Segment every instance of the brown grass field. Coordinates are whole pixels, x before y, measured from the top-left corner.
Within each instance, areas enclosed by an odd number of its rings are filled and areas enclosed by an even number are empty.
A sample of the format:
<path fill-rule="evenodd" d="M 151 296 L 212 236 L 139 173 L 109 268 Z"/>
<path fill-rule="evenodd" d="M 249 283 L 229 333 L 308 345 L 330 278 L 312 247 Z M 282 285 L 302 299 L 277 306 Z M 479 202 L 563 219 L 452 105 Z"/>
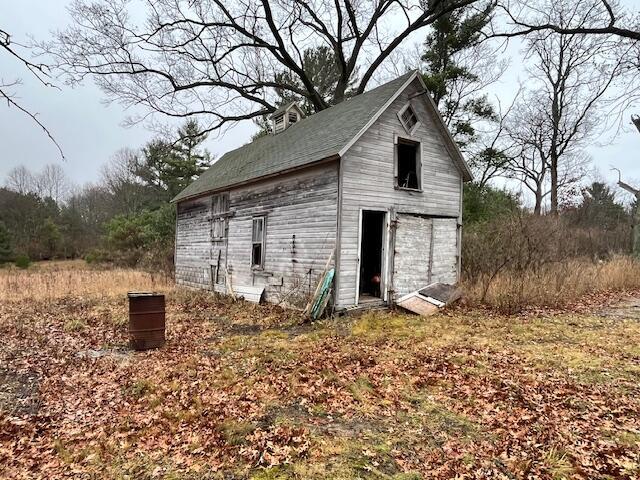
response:
<path fill-rule="evenodd" d="M 129 270 L 92 270 L 79 263 L 61 263 L 21 271 L 0 269 L 0 478 L 49 479 L 399 479 L 441 478 L 542 479 L 639 478 L 640 470 L 640 302 L 626 296 L 626 305 L 603 308 L 593 301 L 588 308 L 504 317 L 489 309 L 458 308 L 427 319 L 398 313 L 373 313 L 300 325 L 298 314 L 272 306 L 256 306 L 172 287 L 164 279 Z M 167 294 L 168 344 L 160 350 L 137 353 L 127 351 L 127 290 L 160 290 Z M 90 348 L 101 356 L 85 354 Z"/>

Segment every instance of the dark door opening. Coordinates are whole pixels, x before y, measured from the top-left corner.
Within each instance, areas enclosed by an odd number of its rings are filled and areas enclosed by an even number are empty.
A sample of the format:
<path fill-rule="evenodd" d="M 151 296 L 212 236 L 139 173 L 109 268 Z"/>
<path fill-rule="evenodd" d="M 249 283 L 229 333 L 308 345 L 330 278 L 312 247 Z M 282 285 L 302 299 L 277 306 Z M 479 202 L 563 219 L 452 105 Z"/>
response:
<path fill-rule="evenodd" d="M 362 211 L 361 237 L 360 252 L 360 266 L 359 295 L 361 299 L 368 297 L 373 297 L 382 298 L 382 274 L 384 226 L 385 212 L 373 211 Z"/>

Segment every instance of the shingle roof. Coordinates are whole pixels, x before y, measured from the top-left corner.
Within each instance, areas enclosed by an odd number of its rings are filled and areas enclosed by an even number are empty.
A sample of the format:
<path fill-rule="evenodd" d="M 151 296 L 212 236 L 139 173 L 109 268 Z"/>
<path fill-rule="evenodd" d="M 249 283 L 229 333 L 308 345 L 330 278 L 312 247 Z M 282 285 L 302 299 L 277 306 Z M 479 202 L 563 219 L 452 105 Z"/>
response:
<path fill-rule="evenodd" d="M 246 145 L 225 154 L 198 178 L 172 200 L 178 201 L 248 181 L 253 179 L 299 167 L 336 155 L 365 127 L 370 120 L 415 72 L 412 71 L 376 88 L 312 115 L 294 124 L 281 133 L 263 136 Z"/>

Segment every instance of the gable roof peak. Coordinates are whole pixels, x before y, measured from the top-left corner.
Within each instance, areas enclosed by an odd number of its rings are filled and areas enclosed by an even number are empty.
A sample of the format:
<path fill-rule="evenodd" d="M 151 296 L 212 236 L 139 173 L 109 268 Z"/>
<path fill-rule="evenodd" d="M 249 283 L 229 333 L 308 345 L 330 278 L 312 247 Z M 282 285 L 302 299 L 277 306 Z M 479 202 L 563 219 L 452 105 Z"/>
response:
<path fill-rule="evenodd" d="M 339 158 L 356 141 L 405 89 L 409 84 L 417 78 L 424 84 L 418 70 L 412 70 L 403 75 L 377 87 L 307 117 L 274 135 L 267 135 L 226 153 L 197 179 L 175 197 L 172 201 L 179 201 L 200 196 L 210 192 L 226 189 L 260 178 L 303 167 L 330 158 Z M 471 175 L 457 147 L 449 145 L 453 141 L 436 110 L 439 126 L 446 138 L 451 153 L 462 172 L 465 180 L 471 179 Z M 435 106 L 429 95 L 425 95 L 433 110 Z M 291 109 L 292 102 L 286 106 Z"/>

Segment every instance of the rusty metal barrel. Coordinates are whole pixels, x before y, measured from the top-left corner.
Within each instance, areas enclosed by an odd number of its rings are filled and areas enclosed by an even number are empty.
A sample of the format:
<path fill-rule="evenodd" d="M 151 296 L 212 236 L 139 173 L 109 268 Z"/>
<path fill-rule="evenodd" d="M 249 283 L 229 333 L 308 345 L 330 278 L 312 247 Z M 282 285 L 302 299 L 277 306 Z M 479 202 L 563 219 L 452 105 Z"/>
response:
<path fill-rule="evenodd" d="M 165 341 L 165 299 L 164 295 L 154 293 L 142 292 L 128 292 L 129 304 L 129 325 L 130 347 L 136 350 L 144 350 L 158 348 L 164 345 Z"/>

